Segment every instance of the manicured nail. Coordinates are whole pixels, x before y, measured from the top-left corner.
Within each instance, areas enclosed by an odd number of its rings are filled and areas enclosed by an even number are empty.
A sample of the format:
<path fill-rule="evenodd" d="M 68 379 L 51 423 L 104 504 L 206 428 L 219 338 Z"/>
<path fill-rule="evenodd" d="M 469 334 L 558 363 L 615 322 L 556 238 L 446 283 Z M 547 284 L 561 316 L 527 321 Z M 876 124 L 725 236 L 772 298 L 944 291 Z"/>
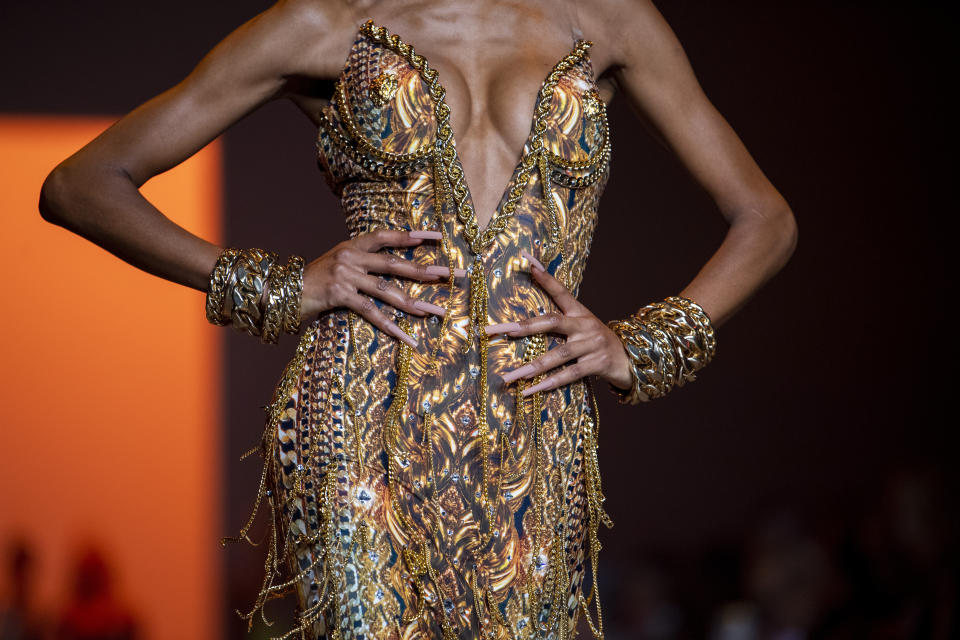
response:
<path fill-rule="evenodd" d="M 546 271 L 546 270 L 542 263 L 524 250 L 521 249 L 520 253 L 522 257 L 526 258 L 532 265 L 542 271 Z"/>
<path fill-rule="evenodd" d="M 527 376 L 535 372 L 535 368 L 532 364 L 527 364 L 505 374 L 502 377 L 503 382 L 508 384 L 519 378 Z"/>
<path fill-rule="evenodd" d="M 388 330 L 396 337 L 403 341 L 411 347 L 416 348 L 418 344 L 416 340 L 401 329 L 396 325 L 392 323 L 388 323 L 387 326 Z"/>
<path fill-rule="evenodd" d="M 522 397 L 526 397 L 535 393 L 543 390 L 550 385 L 552 381 L 550 379 L 546 379 L 537 384 L 527 388 L 521 393 Z"/>
<path fill-rule="evenodd" d="M 429 275 L 447 277 L 449 277 L 450 269 L 449 267 L 436 265 L 426 267 L 426 273 Z M 467 274 L 466 270 L 455 268 L 453 270 L 455 277 L 465 277 Z"/>
<path fill-rule="evenodd" d="M 485 327 L 485 333 L 488 335 L 518 331 L 521 329 L 521 324 L 514 322 L 508 322 L 499 324 L 489 325 Z"/>
<path fill-rule="evenodd" d="M 421 300 L 415 300 L 413 304 L 414 308 L 423 311 L 437 315 L 442 316 L 446 315 L 446 311 L 443 307 Z"/>
<path fill-rule="evenodd" d="M 409 231 L 409 237 L 415 239 L 442 239 L 442 233 L 438 231 L 421 230 Z"/>

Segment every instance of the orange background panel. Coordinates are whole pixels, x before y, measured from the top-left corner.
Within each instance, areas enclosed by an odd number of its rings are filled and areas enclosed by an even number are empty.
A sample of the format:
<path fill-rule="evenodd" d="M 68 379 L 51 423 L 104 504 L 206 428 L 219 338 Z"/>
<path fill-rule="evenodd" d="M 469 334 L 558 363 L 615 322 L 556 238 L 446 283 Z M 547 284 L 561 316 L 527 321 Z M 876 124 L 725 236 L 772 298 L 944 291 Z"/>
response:
<path fill-rule="evenodd" d="M 42 220 L 36 208 L 40 187 L 50 169 L 110 125 L 108 118 L 0 117 L 0 197 L 4 283 L 0 433 L 0 544 L 18 535 L 28 539 L 37 562 L 37 603 L 49 616 L 61 606 L 68 592 L 74 554 L 89 541 L 104 549 L 116 579 L 118 595 L 137 613 L 146 639 L 208 639 L 220 636 L 220 459 L 219 442 L 221 426 L 220 329 L 205 323 L 202 294 L 139 271 L 79 236 Z M 144 185 L 143 194 L 171 219 L 198 235 L 216 242 L 220 232 L 221 152 L 216 142 L 180 166 Z"/>

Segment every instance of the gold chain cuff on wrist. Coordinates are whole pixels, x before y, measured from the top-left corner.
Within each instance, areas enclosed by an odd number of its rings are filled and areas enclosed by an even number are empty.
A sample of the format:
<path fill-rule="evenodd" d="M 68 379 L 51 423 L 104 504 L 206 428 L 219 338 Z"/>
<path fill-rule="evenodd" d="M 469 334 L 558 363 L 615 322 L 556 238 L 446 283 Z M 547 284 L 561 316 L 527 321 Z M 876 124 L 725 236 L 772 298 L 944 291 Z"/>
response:
<path fill-rule="evenodd" d="M 283 265 L 275 265 L 269 274 L 267 300 L 265 308 L 263 312 L 260 338 L 263 343 L 277 343 L 281 332 L 286 294 L 285 282 L 287 277 L 287 267 Z"/>
<path fill-rule="evenodd" d="M 636 404 L 664 396 L 673 389 L 695 379 L 695 373 L 711 361 L 716 351 L 715 330 L 706 312 L 692 300 L 678 296 L 672 296 L 661 302 L 651 303 L 625 319 L 612 321 L 608 325 L 620 339 L 631 362 L 632 385 L 629 391 L 610 386 L 620 402 L 626 404 Z"/>
<path fill-rule="evenodd" d="M 210 322 L 221 326 L 230 323 L 238 330 L 260 338 L 263 343 L 276 343 L 282 330 L 295 335 L 300 331 L 304 260 L 301 256 L 292 255 L 286 265 L 277 264 L 278 254 L 257 248 L 245 249 L 228 248 L 221 253 L 211 274 L 206 303 L 206 315 Z"/>
<path fill-rule="evenodd" d="M 208 290 L 206 298 L 206 317 L 210 323 L 220 326 L 226 325 L 230 320 L 230 315 L 223 310 L 228 291 L 228 277 L 233 269 L 240 255 L 239 249 L 233 248 L 227 248 L 220 254 L 210 275 Z"/>
<path fill-rule="evenodd" d="M 291 334 L 297 334 L 300 330 L 302 320 L 301 313 L 302 294 L 303 288 L 304 260 L 301 256 L 295 255 L 290 257 L 286 266 L 287 277 L 284 279 L 285 293 L 283 308 L 283 330 Z"/>
<path fill-rule="evenodd" d="M 236 281 L 232 291 L 233 307 L 231 311 L 232 324 L 238 331 L 244 331 L 254 336 L 261 336 L 263 312 L 261 303 L 264 286 L 272 268 L 278 258 L 277 254 L 256 248 L 242 250 L 236 269 Z"/>

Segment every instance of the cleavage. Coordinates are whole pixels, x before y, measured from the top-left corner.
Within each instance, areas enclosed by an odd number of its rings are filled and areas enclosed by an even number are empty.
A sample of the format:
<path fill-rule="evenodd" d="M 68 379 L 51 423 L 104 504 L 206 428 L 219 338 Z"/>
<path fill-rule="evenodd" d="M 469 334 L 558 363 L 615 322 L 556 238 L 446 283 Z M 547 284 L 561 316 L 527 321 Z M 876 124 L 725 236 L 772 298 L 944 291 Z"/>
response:
<path fill-rule="evenodd" d="M 475 63 L 468 69 L 448 63 L 445 59 L 436 64 L 431 58 L 431 63 L 438 69 L 442 83 L 446 89 L 446 101 L 451 110 L 451 123 L 466 184 L 474 205 L 477 224 L 483 230 L 498 208 L 516 169 L 531 131 L 535 102 L 543 79 L 554 62 L 544 62 L 534 71 L 517 72 L 516 65 L 492 64 L 486 69 Z"/>

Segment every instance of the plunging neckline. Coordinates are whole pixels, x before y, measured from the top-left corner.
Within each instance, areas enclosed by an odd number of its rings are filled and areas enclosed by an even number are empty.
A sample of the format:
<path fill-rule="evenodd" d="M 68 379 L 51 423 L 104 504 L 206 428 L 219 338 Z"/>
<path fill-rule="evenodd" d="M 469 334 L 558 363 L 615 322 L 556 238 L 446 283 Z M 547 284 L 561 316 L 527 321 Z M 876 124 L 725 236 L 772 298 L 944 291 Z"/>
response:
<path fill-rule="evenodd" d="M 473 211 L 473 218 L 478 230 L 478 237 L 485 235 L 493 221 L 499 217 L 511 191 L 515 188 L 517 178 L 522 169 L 524 159 L 527 154 L 527 147 L 531 142 L 537 120 L 537 110 L 543 95 L 543 91 L 550 77 L 565 60 L 576 53 L 585 43 L 589 43 L 583 52 L 581 60 L 586 60 L 591 70 L 591 83 L 595 84 L 589 50 L 590 41 L 581 38 L 576 40 L 571 49 L 552 65 L 543 78 L 534 97 L 534 102 L 527 135 L 522 144 L 508 181 L 502 191 L 496 207 L 488 220 L 481 226 L 478 218 L 473 193 L 470 187 L 459 155 L 456 132 L 452 122 L 452 110 L 449 106 L 449 101 L 444 100 L 451 113 L 451 120 L 449 124 L 451 134 L 450 141 L 455 153 L 455 160 L 463 174 L 463 184 L 467 200 Z M 440 71 L 431 65 L 427 57 L 415 52 L 416 48 L 406 40 L 402 38 L 388 28 L 376 23 L 372 18 L 358 28 L 358 32 L 340 75 L 342 77 L 349 67 L 353 52 L 361 38 L 365 38 L 374 44 L 381 47 L 385 45 L 366 33 L 365 29 L 374 28 L 396 39 L 397 43 L 410 47 L 410 56 L 417 55 L 424 61 L 424 67 L 433 70 L 436 74 L 436 83 L 440 88 L 445 99 L 447 92 L 440 79 Z M 435 119 L 437 100 L 430 94 Z M 422 80 L 426 81 L 422 70 L 417 70 Z M 439 131 L 435 131 L 434 145 L 439 135 Z"/>

